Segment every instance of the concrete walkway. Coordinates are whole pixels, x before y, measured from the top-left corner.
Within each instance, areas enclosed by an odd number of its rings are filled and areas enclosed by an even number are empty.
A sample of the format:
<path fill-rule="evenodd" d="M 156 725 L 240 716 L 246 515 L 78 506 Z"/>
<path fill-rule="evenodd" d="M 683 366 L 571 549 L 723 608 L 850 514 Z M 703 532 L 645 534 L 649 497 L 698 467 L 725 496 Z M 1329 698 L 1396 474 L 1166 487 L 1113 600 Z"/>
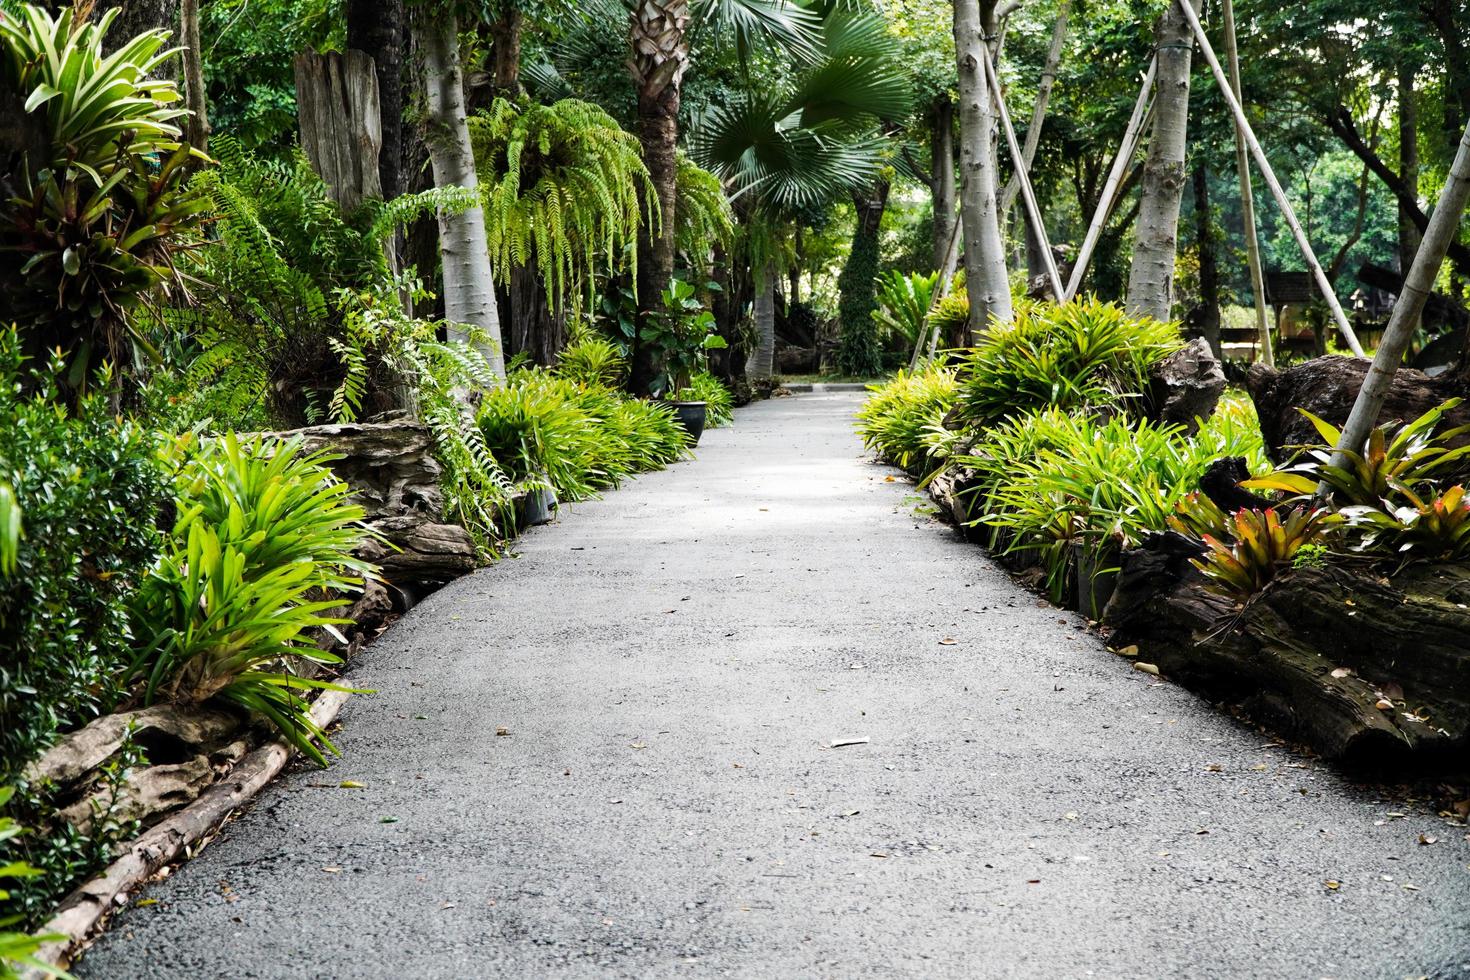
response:
<path fill-rule="evenodd" d="M 81 965 L 82 977 L 1083 977 L 1470 977 L 1470 843 L 1421 807 L 1353 787 L 1104 650 L 1075 617 L 1041 604 L 948 530 L 915 513 L 915 490 L 865 459 L 850 422 L 860 395 L 816 394 L 759 404 L 708 437 L 697 462 L 646 477 L 526 537 L 520 556 L 438 592 L 364 654 L 350 678 L 379 692 L 350 703 L 338 742 L 345 757 L 327 773 L 302 769 L 271 788 L 197 859 L 147 893 L 157 903 L 127 911 Z"/>

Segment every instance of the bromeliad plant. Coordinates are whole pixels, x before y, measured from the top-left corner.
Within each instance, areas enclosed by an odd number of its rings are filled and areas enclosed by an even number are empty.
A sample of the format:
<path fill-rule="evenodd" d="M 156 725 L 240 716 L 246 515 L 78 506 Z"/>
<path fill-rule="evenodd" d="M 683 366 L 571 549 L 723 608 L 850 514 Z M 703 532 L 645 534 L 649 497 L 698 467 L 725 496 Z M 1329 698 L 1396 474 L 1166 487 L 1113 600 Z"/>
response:
<path fill-rule="evenodd" d="M 895 269 L 886 274 L 878 277 L 876 294 L 877 306 L 871 315 L 891 344 L 910 350 L 924 330 L 925 322 L 931 306 L 933 295 L 939 276 L 937 272 L 926 275 L 921 273 L 903 274 Z"/>
<path fill-rule="evenodd" d="M 131 606 L 136 636 L 148 639 L 133 662 L 130 675 L 143 682 L 143 701 L 222 702 L 266 717 L 284 738 L 321 766 L 336 749 L 310 717 L 304 693 L 312 689 L 351 690 L 291 672 L 293 660 L 332 664 L 340 659 L 315 647 L 310 631 L 349 622 L 327 613 L 343 604 L 342 595 L 356 591 L 377 569 L 352 554 L 363 538 L 361 508 L 347 501 L 349 490 L 325 468 L 332 455 L 303 453 L 299 439 L 273 445 L 260 437 L 246 443 L 230 435 L 194 448 L 192 437 L 183 437 L 168 450 L 176 469 L 177 518 L 164 554 L 141 584 Z"/>
<path fill-rule="evenodd" d="M 1436 560 L 1458 560 L 1470 555 L 1470 503 L 1461 484 L 1442 488 L 1442 475 L 1462 470 L 1470 452 L 1470 445 L 1454 447 L 1470 433 L 1470 425 L 1436 432 L 1446 413 L 1461 403 L 1453 398 L 1408 423 L 1389 422 L 1374 428 L 1362 452 L 1346 452 L 1347 466 L 1336 466 L 1332 461 L 1341 430 L 1305 411 L 1325 443 L 1307 449 L 1303 462 L 1242 484 L 1248 488 L 1280 491 L 1300 500 L 1316 497 L 1320 485 L 1329 489 L 1331 505 L 1342 525 L 1342 545 L 1353 553 Z"/>
<path fill-rule="evenodd" d="M 934 364 L 913 373 L 902 371 L 891 381 L 879 386 L 871 386 L 872 394 L 858 411 L 858 430 L 868 448 L 878 451 L 883 457 L 904 469 L 923 470 L 926 475 L 931 468 L 931 443 L 928 437 L 935 427 L 941 428 L 944 417 L 954 405 L 958 383 L 954 370 L 939 364 Z"/>
<path fill-rule="evenodd" d="M 1175 325 L 1132 315 L 1119 306 L 1089 298 L 1062 304 L 1026 305 L 1018 309 L 1013 324 L 995 324 L 983 334 L 962 365 L 957 417 L 967 423 L 990 426 L 1009 416 L 1044 408 L 1120 407 L 1126 411 L 1140 404 L 1150 367 L 1183 345 Z"/>
<path fill-rule="evenodd" d="M 1237 599 L 1246 598 L 1260 591 L 1281 571 L 1292 566 L 1295 558 L 1302 548 L 1316 544 L 1325 530 L 1335 522 L 1333 516 L 1325 508 L 1295 507 L 1282 518 L 1274 508 L 1241 510 L 1228 520 L 1229 544 L 1208 533 L 1202 538 L 1208 550 L 1202 558 L 1191 559 L 1191 563 L 1205 576 L 1212 590 Z"/>
<path fill-rule="evenodd" d="M 70 359 L 69 386 L 81 389 L 102 359 L 128 366 L 150 348 L 131 323 L 130 312 L 152 293 L 178 281 L 175 258 L 196 243 L 207 200 L 187 187 L 187 175 L 205 157 L 180 144 L 178 94 L 173 81 L 152 77 L 176 50 L 164 50 L 167 32 L 151 31 L 124 41 L 107 54 L 103 39 L 119 12 L 111 9 L 94 24 L 70 7 L 54 18 L 38 6 L 24 5 L 0 19 L 0 99 L 12 99 L 22 137 L 17 145 L 0 148 L 0 186 L 12 189 L 0 206 L 0 250 L 6 257 L 0 277 L 0 320 L 19 323 L 30 354 L 61 348 Z"/>

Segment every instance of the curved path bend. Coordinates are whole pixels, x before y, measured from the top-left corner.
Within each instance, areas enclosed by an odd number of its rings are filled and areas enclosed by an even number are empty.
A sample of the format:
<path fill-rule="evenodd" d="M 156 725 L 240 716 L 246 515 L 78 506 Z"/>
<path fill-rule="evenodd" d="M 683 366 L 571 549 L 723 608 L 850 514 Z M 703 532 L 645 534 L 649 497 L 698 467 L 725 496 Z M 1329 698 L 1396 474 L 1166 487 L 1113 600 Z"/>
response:
<path fill-rule="evenodd" d="M 1042 605 L 952 533 L 917 513 L 914 488 L 865 458 L 850 422 L 860 396 L 818 394 L 757 404 L 705 439 L 698 461 L 644 477 L 522 540 L 519 554 L 435 594 L 363 654 L 349 678 L 379 693 L 353 700 L 343 713 L 342 758 L 327 774 L 302 768 L 271 787 L 198 858 L 149 891 L 153 904 L 127 910 L 79 967 L 82 977 L 975 977 L 979 976 L 1458 977 L 1470 974 L 1470 843 L 1418 805 L 1380 800 L 1106 652 L 1075 616 Z"/>

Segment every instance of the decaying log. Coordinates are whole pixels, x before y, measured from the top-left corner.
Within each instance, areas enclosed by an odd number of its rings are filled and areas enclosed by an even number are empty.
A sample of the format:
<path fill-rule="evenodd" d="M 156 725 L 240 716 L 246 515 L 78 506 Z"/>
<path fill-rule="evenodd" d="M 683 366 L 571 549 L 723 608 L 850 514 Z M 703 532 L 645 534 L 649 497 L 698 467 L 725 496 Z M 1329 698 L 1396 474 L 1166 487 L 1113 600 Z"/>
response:
<path fill-rule="evenodd" d="M 391 583 L 445 583 L 472 571 L 477 563 L 475 545 L 467 531 L 458 525 L 430 522 L 417 515 L 380 518 L 368 525 L 386 540 L 370 540 L 358 550 L 360 556 L 379 565 L 384 578 Z"/>
<path fill-rule="evenodd" d="M 1226 386 L 1226 378 L 1207 341 L 1202 338 L 1193 338 L 1182 348 L 1160 362 L 1150 372 L 1148 386 L 1149 403 L 1152 407 L 1150 415 L 1154 420 L 1183 426 L 1191 435 L 1198 430 L 1199 420 L 1211 417 Z"/>
<path fill-rule="evenodd" d="M 1298 409 L 1305 409 L 1340 428 L 1346 420 L 1370 365 L 1367 360 L 1327 355 L 1278 371 L 1261 364 L 1252 365 L 1246 383 L 1256 407 L 1268 455 L 1279 464 L 1293 456 L 1292 446 L 1319 444 L 1323 441 L 1311 423 Z M 1429 377 L 1414 369 L 1402 368 L 1395 374 L 1394 383 L 1380 415 L 1380 423 L 1395 419 L 1410 421 L 1450 398 L 1465 396 L 1465 388 L 1449 375 Z M 1470 405 L 1462 405 L 1447 415 L 1442 430 L 1470 423 Z"/>
<path fill-rule="evenodd" d="M 204 706 L 161 704 L 139 710 L 105 715 L 64 736 L 26 769 L 25 778 L 28 783 L 45 783 L 55 789 L 66 789 L 96 770 L 122 747 L 131 726 L 133 741 L 142 746 L 154 762 L 181 762 L 201 752 L 208 753 L 234 740 L 243 726 L 241 717 L 232 712 Z"/>
<path fill-rule="evenodd" d="M 1237 704 L 1252 716 L 1307 743 L 1323 755 L 1351 766 L 1382 767 L 1406 765 L 1439 769 L 1464 770 L 1470 742 L 1470 649 L 1463 640 L 1470 630 L 1470 569 L 1445 565 L 1413 565 L 1387 579 L 1366 566 L 1344 565 L 1288 570 L 1243 606 L 1202 589 L 1202 576 L 1188 563 L 1195 546 L 1177 535 L 1158 535 L 1125 556 L 1118 588 L 1105 613 L 1115 647 L 1137 646 L 1138 658 L 1157 665 L 1165 675 L 1207 695 Z"/>
<path fill-rule="evenodd" d="M 221 823 L 231 812 L 254 796 L 288 763 L 293 751 L 284 742 L 272 741 L 251 752 L 226 777 L 211 787 L 185 809 L 168 818 L 134 841 L 102 874 L 81 886 L 64 900 L 41 932 L 59 934 L 66 938 L 44 945 L 37 955 L 44 962 L 66 967 L 81 943 L 108 913 L 124 905 L 130 892 L 147 882 L 151 877 Z M 349 696 L 348 692 L 324 691 L 311 706 L 311 718 L 322 729 L 330 725 Z"/>

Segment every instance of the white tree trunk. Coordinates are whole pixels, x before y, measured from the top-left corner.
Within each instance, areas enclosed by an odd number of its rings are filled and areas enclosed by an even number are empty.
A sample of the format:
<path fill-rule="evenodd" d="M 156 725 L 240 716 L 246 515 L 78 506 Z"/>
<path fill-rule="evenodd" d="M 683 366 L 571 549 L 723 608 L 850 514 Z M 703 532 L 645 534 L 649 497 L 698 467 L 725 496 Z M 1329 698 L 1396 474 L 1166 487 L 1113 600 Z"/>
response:
<path fill-rule="evenodd" d="M 1013 319 L 1005 252 L 999 225 L 994 134 L 997 121 L 983 65 L 987 56 L 985 23 L 993 21 L 995 0 L 954 0 L 954 29 L 959 79 L 960 165 L 962 181 L 960 193 L 965 246 L 966 288 L 970 303 L 970 331 L 974 334 L 984 331 L 991 318 L 1007 323 Z"/>
<path fill-rule="evenodd" d="M 1186 175 L 1187 127 L 1193 40 L 1190 24 L 1179 5 L 1190 2 L 1196 10 L 1202 0 L 1179 0 L 1164 11 L 1155 30 L 1158 49 L 1154 122 L 1142 183 L 1142 196 L 1136 225 L 1134 250 L 1127 291 L 1127 306 L 1131 313 L 1167 320 L 1171 317 L 1179 215 Z"/>
<path fill-rule="evenodd" d="M 460 186 L 477 191 L 478 185 L 465 113 L 456 16 L 448 10 L 424 10 L 416 23 L 423 47 L 428 125 L 428 148 L 436 187 Z M 452 339 L 464 340 L 468 335 L 459 324 L 479 328 L 489 342 L 481 347 L 497 377 L 505 377 L 502 338 L 482 207 L 478 204 L 459 213 L 440 215 L 439 221 L 445 309 Z"/>
<path fill-rule="evenodd" d="M 763 271 L 755 293 L 753 304 L 753 316 L 757 334 L 757 346 L 751 354 L 747 364 L 747 373 L 756 381 L 768 381 L 774 374 L 775 334 L 775 275 L 773 269 L 768 268 Z"/>
<path fill-rule="evenodd" d="M 1405 351 L 1415 331 L 1449 245 L 1457 238 L 1461 218 L 1470 199 L 1470 122 L 1466 129 L 1439 200 L 1424 234 L 1368 373 L 1342 431 L 1332 462 L 1336 466 L 1349 465 L 1344 452 L 1362 452 L 1375 425 Z"/>

